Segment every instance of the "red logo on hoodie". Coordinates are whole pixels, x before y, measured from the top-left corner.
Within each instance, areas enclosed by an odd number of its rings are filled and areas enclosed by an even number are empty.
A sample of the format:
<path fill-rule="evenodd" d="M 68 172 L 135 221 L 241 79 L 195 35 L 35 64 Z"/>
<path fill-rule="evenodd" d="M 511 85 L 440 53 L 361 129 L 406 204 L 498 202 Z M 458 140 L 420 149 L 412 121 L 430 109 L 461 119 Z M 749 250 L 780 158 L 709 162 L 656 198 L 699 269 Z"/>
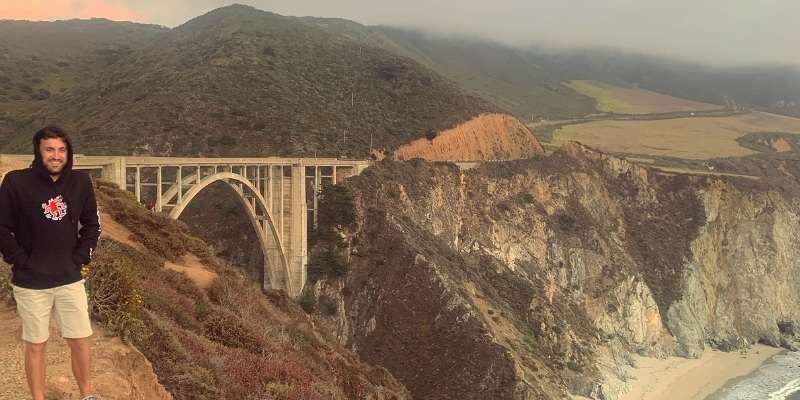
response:
<path fill-rule="evenodd" d="M 63 200 L 63 196 L 60 195 L 54 198 L 53 198 L 42 204 L 43 211 L 46 218 L 56 221 L 62 220 L 67 213 L 67 204 Z"/>

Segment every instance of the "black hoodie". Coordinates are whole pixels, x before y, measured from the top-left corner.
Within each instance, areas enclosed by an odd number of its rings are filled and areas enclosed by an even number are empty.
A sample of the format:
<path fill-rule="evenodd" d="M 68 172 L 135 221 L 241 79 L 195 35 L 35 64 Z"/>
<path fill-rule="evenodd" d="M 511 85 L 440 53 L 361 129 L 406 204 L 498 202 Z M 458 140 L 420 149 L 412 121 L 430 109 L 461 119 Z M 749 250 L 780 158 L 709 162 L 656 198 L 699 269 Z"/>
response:
<path fill-rule="evenodd" d="M 100 234 L 99 214 L 90 176 L 85 171 L 72 171 L 73 151 L 69 139 L 65 140 L 67 147 L 67 161 L 57 181 L 53 181 L 41 157 L 38 147 L 41 134 L 33 138 L 34 150 L 34 160 L 29 168 L 10 172 L 5 177 L 0 188 L 0 251 L 5 261 L 12 265 L 12 283 L 20 287 L 34 289 L 45 289 L 76 282 L 82 279 L 80 269 L 82 265 L 89 263 Z"/>

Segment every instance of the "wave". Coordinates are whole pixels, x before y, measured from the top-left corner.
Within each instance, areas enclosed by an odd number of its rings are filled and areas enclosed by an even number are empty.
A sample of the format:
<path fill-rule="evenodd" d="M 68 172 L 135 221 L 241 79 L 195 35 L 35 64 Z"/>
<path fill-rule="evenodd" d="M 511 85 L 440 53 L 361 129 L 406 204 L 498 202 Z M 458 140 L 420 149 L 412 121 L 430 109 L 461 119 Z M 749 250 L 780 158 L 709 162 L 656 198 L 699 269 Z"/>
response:
<path fill-rule="evenodd" d="M 766 363 L 750 375 L 725 389 L 711 398 L 722 400 L 798 400 L 800 389 L 800 367 L 800 352 L 788 352 L 774 356 L 771 361 Z"/>
<path fill-rule="evenodd" d="M 789 395 L 800 392 L 800 377 L 786 384 L 785 386 L 778 390 L 769 394 L 769 400 L 784 400 L 789 399 Z"/>

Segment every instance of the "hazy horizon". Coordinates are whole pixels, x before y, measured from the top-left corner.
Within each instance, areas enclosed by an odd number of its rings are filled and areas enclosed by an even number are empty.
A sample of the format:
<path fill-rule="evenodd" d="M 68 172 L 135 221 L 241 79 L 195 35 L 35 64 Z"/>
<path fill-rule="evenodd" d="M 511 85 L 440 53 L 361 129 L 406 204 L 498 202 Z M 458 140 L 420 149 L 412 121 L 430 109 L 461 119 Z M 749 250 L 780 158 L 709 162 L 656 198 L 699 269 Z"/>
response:
<path fill-rule="evenodd" d="M 766 0 L 755 4 L 746 0 L 724 1 L 699 1 L 675 0 L 667 4 L 629 0 L 566 0 L 562 1 L 528 0 L 507 0 L 491 3 L 473 0 L 431 2 L 416 0 L 378 5 L 364 0 L 341 0 L 337 2 L 277 0 L 252 0 L 236 2 L 283 15 L 345 18 L 366 25 L 385 25 L 439 35 L 463 35 L 497 42 L 514 47 L 572 48 L 603 47 L 719 66 L 778 64 L 800 66 L 800 53 L 795 50 L 794 43 L 800 42 L 800 26 L 793 21 L 800 12 L 800 2 L 788 0 Z M 115 20 L 126 20 L 174 27 L 212 10 L 233 3 L 221 0 L 5 0 L 0 6 L 0 19 L 47 20 L 100 17 Z"/>

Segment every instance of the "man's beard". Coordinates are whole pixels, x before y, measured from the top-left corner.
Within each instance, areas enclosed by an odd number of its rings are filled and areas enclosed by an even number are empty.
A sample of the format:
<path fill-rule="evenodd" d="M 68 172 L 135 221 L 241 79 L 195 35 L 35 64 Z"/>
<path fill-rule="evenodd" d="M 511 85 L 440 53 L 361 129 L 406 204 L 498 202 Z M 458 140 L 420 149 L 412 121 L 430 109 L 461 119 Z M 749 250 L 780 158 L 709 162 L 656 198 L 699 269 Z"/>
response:
<path fill-rule="evenodd" d="M 54 176 L 59 175 L 63 170 L 65 163 L 62 161 L 55 167 L 50 164 L 50 162 L 45 163 L 46 169 L 48 170 L 49 174 Z"/>

